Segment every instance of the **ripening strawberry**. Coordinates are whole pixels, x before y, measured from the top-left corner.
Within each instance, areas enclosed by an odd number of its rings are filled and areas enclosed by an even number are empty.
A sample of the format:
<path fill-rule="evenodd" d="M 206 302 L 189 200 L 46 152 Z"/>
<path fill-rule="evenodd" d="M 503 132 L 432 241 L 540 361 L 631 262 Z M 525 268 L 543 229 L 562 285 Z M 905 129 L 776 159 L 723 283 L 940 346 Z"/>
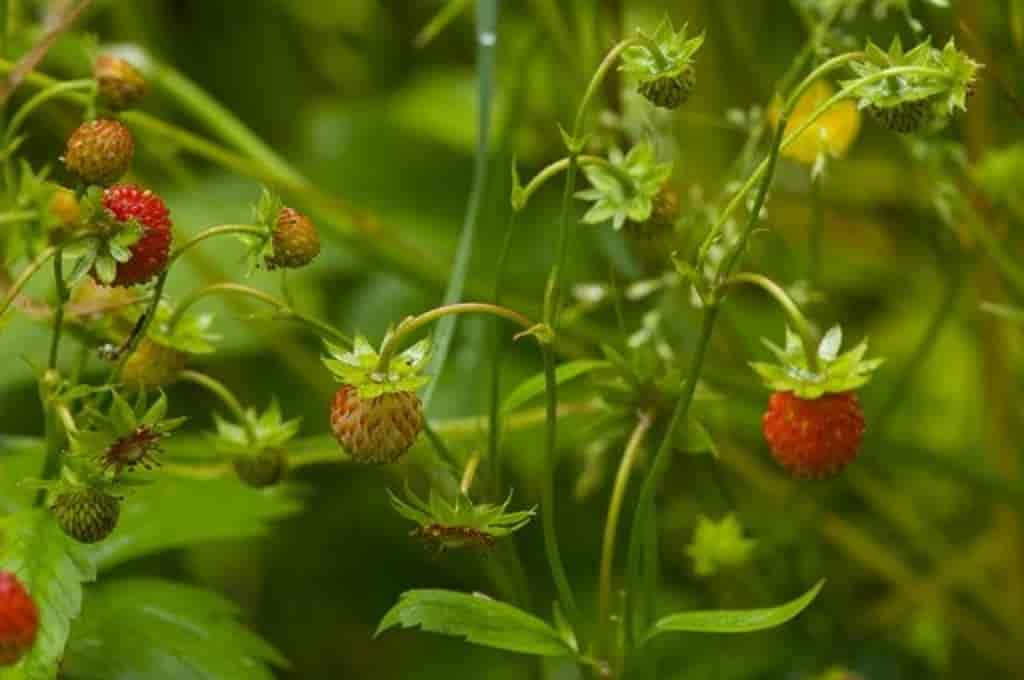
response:
<path fill-rule="evenodd" d="M 687 66 L 676 74 L 661 76 L 640 81 L 637 92 L 657 107 L 668 109 L 675 109 L 688 102 L 696 83 L 696 70 L 691 66 Z"/>
<path fill-rule="evenodd" d="M 804 479 L 821 479 L 835 474 L 855 459 L 859 452 L 865 429 L 865 420 L 855 391 L 868 382 L 870 374 L 883 362 L 879 359 L 863 359 L 867 349 L 866 341 L 841 355 L 842 333 L 838 326 L 827 333 L 812 356 L 808 356 L 801 338 L 788 329 L 785 350 L 765 341 L 779 359 L 779 365 L 754 362 L 752 366 L 773 392 L 762 420 L 762 432 L 776 461 L 794 477 Z"/>
<path fill-rule="evenodd" d="M 122 122 L 109 119 L 99 119 L 85 122 L 74 131 L 68 140 L 63 160 L 66 167 L 88 184 L 109 185 L 120 179 L 129 170 L 134 154 L 134 140 L 131 132 Z"/>
<path fill-rule="evenodd" d="M 31 596 L 13 573 L 8 571 L 0 571 L 0 667 L 13 665 L 33 646 L 37 634 L 39 623 L 39 616 L 37 608 Z"/>
<path fill-rule="evenodd" d="M 111 55 L 101 55 L 96 60 L 94 67 L 94 77 L 97 82 L 97 90 L 101 102 L 109 108 L 115 111 L 121 111 L 135 107 L 145 96 L 148 88 L 145 77 L 137 68 L 125 60 Z"/>
<path fill-rule="evenodd" d="M 86 486 L 61 491 L 51 505 L 51 509 L 59 525 L 66 534 L 77 541 L 88 544 L 101 541 L 113 531 L 117 524 L 120 512 L 120 501 L 115 497 L 103 491 Z"/>
<path fill-rule="evenodd" d="M 121 380 L 125 385 L 140 386 L 150 388 L 161 387 L 173 383 L 187 366 L 188 355 L 182 351 L 147 337 L 141 340 L 135 350 L 126 361 L 122 369 Z"/>
<path fill-rule="evenodd" d="M 648 219 L 642 222 L 627 221 L 625 230 L 628 236 L 641 240 L 649 240 L 671 233 L 680 215 L 680 198 L 678 193 L 666 182 L 654 197 L 652 203 L 652 210 Z"/>
<path fill-rule="evenodd" d="M 172 236 L 169 212 L 163 200 L 153 192 L 131 184 L 123 184 L 110 187 L 103 192 L 102 204 L 118 222 L 136 221 L 143 229 L 141 237 L 130 246 L 132 258 L 125 262 L 117 262 L 116 275 L 109 285 L 120 286 L 144 284 L 162 272 L 169 258 Z M 93 276 L 98 282 L 103 283 L 94 270 Z"/>
<path fill-rule="evenodd" d="M 414 392 L 408 391 L 387 392 L 376 397 L 365 399 L 360 397 L 357 389 L 349 385 L 343 385 L 336 393 L 331 404 L 330 421 L 336 439 L 355 461 L 361 463 L 392 463 L 402 457 L 414 443 L 424 425 L 421 402 Z"/>
<path fill-rule="evenodd" d="M 768 408 L 762 419 L 762 430 L 774 458 L 795 478 L 817 479 L 831 476 L 853 461 L 857 457 L 863 437 L 865 426 L 864 417 L 856 394 L 852 392 L 825 395 L 812 399 L 803 399 L 790 392 L 775 392 L 770 396 Z"/>
<path fill-rule="evenodd" d="M 280 212 L 273 229 L 272 236 L 273 254 L 266 258 L 267 268 L 300 268 L 310 263 L 320 253 L 320 241 L 315 225 L 308 217 L 291 208 L 284 207 Z"/>

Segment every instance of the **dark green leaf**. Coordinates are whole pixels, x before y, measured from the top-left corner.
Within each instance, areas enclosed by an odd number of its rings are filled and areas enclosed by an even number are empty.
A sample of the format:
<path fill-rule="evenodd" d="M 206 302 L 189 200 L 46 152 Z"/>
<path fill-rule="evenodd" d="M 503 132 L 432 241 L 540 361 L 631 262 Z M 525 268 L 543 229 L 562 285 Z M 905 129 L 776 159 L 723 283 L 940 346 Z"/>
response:
<path fill-rule="evenodd" d="M 125 498 L 118 527 L 110 537 L 93 548 L 93 554 L 100 569 L 108 569 L 121 563 L 148 554 L 204 542 L 247 538 L 264 533 L 271 522 L 291 515 L 302 509 L 295 486 L 276 487 L 257 491 L 243 485 L 233 478 L 202 480 L 161 476 L 160 480 Z"/>
<path fill-rule="evenodd" d="M 80 612 L 82 601 L 82 583 L 95 579 L 95 567 L 81 546 L 65 536 L 47 510 L 28 510 L 4 518 L 0 524 L 0 569 L 14 572 L 33 599 L 39 611 L 40 622 L 35 644 L 17 665 L 0 671 L 0 680 L 51 680 L 56 677 L 69 633 L 71 622 Z"/>
<path fill-rule="evenodd" d="M 685 612 L 667 616 L 656 622 L 646 637 L 647 641 L 665 632 L 736 633 L 747 633 L 775 627 L 790 621 L 803 611 L 816 597 L 824 584 L 823 579 L 802 596 L 778 607 L 746 610 L 718 610 Z"/>
<path fill-rule="evenodd" d="M 519 653 L 543 656 L 565 656 L 575 654 L 557 631 L 544 621 L 512 606 L 478 594 L 473 595 L 443 590 L 413 590 L 403 594 L 400 600 L 385 616 L 378 627 L 377 635 L 396 626 L 407 628 L 418 626 L 427 631 L 464 638 L 470 643 Z"/>
<path fill-rule="evenodd" d="M 284 667 L 287 663 L 280 653 L 238 621 L 239 607 L 218 594 L 190 586 L 152 579 L 113 580 L 87 590 L 82 614 L 73 627 L 62 674 L 72 680 L 130 680 L 138 678 L 172 678 L 176 680 L 272 680 L 274 676 L 268 665 Z"/>

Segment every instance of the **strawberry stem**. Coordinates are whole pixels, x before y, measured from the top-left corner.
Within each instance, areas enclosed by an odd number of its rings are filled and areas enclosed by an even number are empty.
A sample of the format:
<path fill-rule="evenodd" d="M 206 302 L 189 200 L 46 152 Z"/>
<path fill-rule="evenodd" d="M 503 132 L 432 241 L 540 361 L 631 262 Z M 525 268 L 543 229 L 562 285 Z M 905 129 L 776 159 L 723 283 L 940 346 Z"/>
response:
<path fill-rule="evenodd" d="M 532 330 L 536 325 L 526 317 L 508 308 L 488 303 L 456 303 L 435 308 L 417 316 L 406 318 L 386 337 L 382 346 L 376 370 L 379 373 L 387 375 L 391 359 L 399 347 L 399 341 L 404 337 L 446 316 L 467 313 L 485 313 L 511 320 L 526 330 Z"/>
<path fill-rule="evenodd" d="M 216 396 L 231 412 L 245 432 L 249 444 L 254 445 L 260 440 L 252 423 L 248 417 L 244 408 L 233 392 L 221 382 L 206 374 L 194 370 L 186 369 L 179 374 L 180 379 L 200 386 Z"/>
<path fill-rule="evenodd" d="M 167 265 L 168 269 L 174 261 L 175 261 L 191 248 L 208 239 L 223 235 L 236 234 L 249 235 L 265 239 L 270 237 L 266 229 L 255 225 L 239 224 L 226 224 L 208 228 L 196 234 L 176 249 L 170 256 Z"/>
<path fill-rule="evenodd" d="M 780 306 L 801 338 L 804 352 L 808 365 L 808 369 L 816 373 L 818 369 L 818 362 L 817 349 L 820 339 L 814 327 L 804 315 L 790 295 L 779 285 L 764 275 L 747 272 L 732 275 L 721 284 L 720 289 L 723 295 L 728 289 L 742 285 L 747 284 L 757 287 L 769 294 Z"/>

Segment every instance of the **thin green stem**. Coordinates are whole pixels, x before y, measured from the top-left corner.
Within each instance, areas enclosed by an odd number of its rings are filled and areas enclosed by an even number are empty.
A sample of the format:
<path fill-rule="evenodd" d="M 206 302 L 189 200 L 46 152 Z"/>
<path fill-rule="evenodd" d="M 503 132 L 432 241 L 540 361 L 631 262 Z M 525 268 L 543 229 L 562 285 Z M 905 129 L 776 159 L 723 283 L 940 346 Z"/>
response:
<path fill-rule="evenodd" d="M 189 249 L 208 239 L 223 235 L 248 235 L 263 238 L 268 237 L 265 229 L 255 225 L 239 224 L 226 224 L 208 228 L 196 234 L 176 249 L 169 259 L 167 264 L 168 268 Z"/>
<path fill-rule="evenodd" d="M 780 306 L 801 338 L 808 366 L 811 371 L 816 371 L 818 366 L 817 348 L 820 340 L 818 333 L 789 294 L 779 285 L 764 275 L 746 272 L 732 275 L 721 284 L 720 289 L 723 294 L 730 288 L 746 284 L 754 286 L 769 294 Z"/>
<path fill-rule="evenodd" d="M 275 307 L 281 316 L 300 322 L 309 327 L 322 337 L 329 337 L 343 345 L 351 346 L 352 340 L 331 325 L 291 308 L 281 300 L 260 290 L 239 284 L 226 282 L 209 285 L 195 290 L 181 300 L 172 314 L 168 322 L 168 327 L 172 331 L 181 320 L 188 309 L 201 300 L 209 296 L 225 294 L 237 295 L 255 299 Z"/>
<path fill-rule="evenodd" d="M 637 620 L 636 607 L 644 594 L 640 592 L 641 572 L 644 537 L 647 533 L 647 523 L 653 510 L 654 499 L 661 480 L 667 470 L 674 439 L 674 433 L 678 427 L 685 425 L 693 399 L 718 312 L 717 304 L 708 304 L 704 309 L 696 347 L 692 356 L 686 379 L 669 421 L 649 472 L 643 484 L 636 506 L 630 535 L 627 574 L 627 604 L 625 611 L 626 656 L 628 661 L 648 622 L 643 620 Z"/>
<path fill-rule="evenodd" d="M 425 422 L 423 429 L 424 433 L 440 457 L 457 470 L 460 465 L 460 461 L 454 454 L 434 428 L 430 424 Z"/>
<path fill-rule="evenodd" d="M 36 219 L 39 214 L 35 211 L 12 211 L 10 212 L 0 213 L 0 225 L 16 224 Z"/>
<path fill-rule="evenodd" d="M 622 508 L 629 479 L 653 420 L 649 413 L 640 413 L 635 426 L 627 442 L 614 482 L 604 530 L 599 573 L 599 607 L 598 626 L 601 633 L 599 641 L 600 648 L 598 653 L 610 658 L 614 653 L 614 646 L 616 626 L 612 618 L 612 584 L 617 532 Z"/>
<path fill-rule="evenodd" d="M 559 599 L 577 636 L 581 649 L 586 648 L 582 637 L 582 621 L 561 555 L 557 537 L 555 503 L 555 476 L 558 461 L 557 438 L 558 409 L 557 384 L 554 354 L 547 345 L 541 344 L 544 367 L 546 401 L 545 426 L 545 446 L 544 469 L 542 476 L 541 513 L 545 551 L 555 584 Z"/>
<path fill-rule="evenodd" d="M 834 105 L 854 94 L 862 87 L 896 75 L 929 75 L 937 77 L 947 77 L 941 70 L 919 67 L 894 67 L 859 79 L 851 83 L 824 102 L 807 117 L 794 131 L 783 138 L 779 151 L 785 150 Z M 706 238 L 702 250 L 705 251 L 720 233 L 725 224 L 740 205 L 745 197 L 769 169 L 769 164 L 773 162 L 770 156 L 765 158 L 731 199 L 719 216 Z M 778 130 L 785 130 L 788 114 L 779 119 Z M 798 100 L 791 96 L 785 110 L 790 112 Z M 806 89 L 812 82 L 809 75 L 797 90 Z M 824 64 L 811 75 L 819 74 Z"/>
<path fill-rule="evenodd" d="M 532 329 L 535 325 L 532 321 L 515 311 L 504 307 L 488 303 L 456 303 L 435 308 L 417 316 L 409 317 L 402 321 L 386 339 L 382 347 L 376 371 L 384 374 L 388 372 L 390 361 L 398 350 L 402 339 L 406 336 L 446 316 L 470 313 L 484 313 L 507 319 L 517 324 L 526 330 Z"/>
<path fill-rule="evenodd" d="M 60 343 L 62 338 L 63 324 L 65 313 L 65 305 L 68 295 L 63 276 L 63 259 L 62 254 L 58 254 L 53 261 L 54 280 L 57 293 L 57 302 L 54 317 L 54 327 L 52 332 L 48 363 L 48 368 L 56 371 Z"/>
<path fill-rule="evenodd" d="M 44 405 L 44 422 L 46 451 L 40 476 L 41 480 L 50 480 L 57 476 L 60 468 L 60 453 L 64 443 L 64 438 L 57 411 L 58 405 L 54 399 L 52 391 L 59 379 L 55 371 L 48 370 L 41 381 L 39 388 L 41 401 Z M 34 498 L 34 506 L 41 507 L 44 503 L 47 491 L 41 487 Z"/>
<path fill-rule="evenodd" d="M 504 344 L 498 331 L 498 320 L 494 320 L 492 338 L 490 393 L 489 398 L 488 458 L 490 462 L 492 487 L 496 498 L 502 494 L 502 465 L 500 451 L 500 446 L 502 431 L 501 406 L 501 371 L 504 354 Z M 496 272 L 493 304 L 501 306 L 502 302 L 502 294 L 507 271 L 507 266 L 513 235 L 515 231 L 517 212 L 513 210 L 509 215 L 508 222 L 495 268 Z"/>
<path fill-rule="evenodd" d="M 217 397 L 227 407 L 239 424 L 245 431 L 247 439 L 250 444 L 255 444 L 259 439 L 254 427 L 241 403 L 230 389 L 221 382 L 206 374 L 187 368 L 180 373 L 179 378 L 184 381 L 199 385 Z"/>
<path fill-rule="evenodd" d="M 11 119 L 7 127 L 4 138 L 4 147 L 8 146 L 15 138 L 19 129 L 26 119 L 36 110 L 48 101 L 58 98 L 63 98 L 67 94 L 72 92 L 89 91 L 95 87 L 95 81 L 91 79 L 80 79 L 70 81 L 58 82 L 44 89 L 26 101 L 18 110 Z"/>
<path fill-rule="evenodd" d="M 4 314 L 8 308 L 35 273 L 39 271 L 48 261 L 60 252 L 60 248 L 56 246 L 51 246 L 40 253 L 32 263 L 22 270 L 6 292 L 0 304 L 0 317 Z"/>
<path fill-rule="evenodd" d="M 801 81 L 787 99 L 781 117 L 788 118 L 792 113 L 804 92 L 818 80 L 833 71 L 853 61 L 864 58 L 864 52 L 856 51 L 836 56 L 824 62 Z"/>
<path fill-rule="evenodd" d="M 138 347 L 141 341 L 147 337 L 148 331 L 154 320 L 160 303 L 169 273 L 169 268 L 165 268 L 156 281 L 151 298 L 144 313 L 141 325 L 135 333 L 129 339 L 128 345 L 119 360 L 112 375 L 112 382 L 118 382 L 128 360 Z"/>

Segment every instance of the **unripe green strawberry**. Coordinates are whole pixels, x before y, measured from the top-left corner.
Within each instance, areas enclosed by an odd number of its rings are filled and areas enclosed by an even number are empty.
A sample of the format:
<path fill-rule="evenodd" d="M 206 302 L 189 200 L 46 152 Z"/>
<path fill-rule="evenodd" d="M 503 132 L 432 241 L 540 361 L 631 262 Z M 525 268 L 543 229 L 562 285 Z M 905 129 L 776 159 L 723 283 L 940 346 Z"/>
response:
<path fill-rule="evenodd" d="M 120 510 L 120 500 L 102 491 L 87 486 L 83 486 L 61 492 L 52 504 L 51 508 L 58 523 L 67 535 L 82 543 L 94 543 L 103 540 L 114 530 L 118 521 Z"/>
<path fill-rule="evenodd" d="M 919 129 L 930 119 L 932 103 L 927 98 L 913 101 L 906 101 L 891 107 L 883 107 L 872 105 L 867 107 L 870 116 L 881 125 L 892 131 L 905 134 L 911 133 Z"/>
<path fill-rule="evenodd" d="M 89 184 L 108 185 L 117 181 L 129 170 L 134 154 L 134 139 L 129 129 L 119 121 L 107 119 L 98 119 L 84 123 L 74 131 L 68 141 L 63 160 L 67 169 Z"/>
<path fill-rule="evenodd" d="M 0 666 L 10 666 L 16 663 L 34 644 L 39 624 L 39 616 L 37 608 L 31 596 L 13 573 L 8 571 L 0 571 Z"/>
<path fill-rule="evenodd" d="M 695 69 L 691 66 L 687 66 L 680 73 L 670 76 L 663 76 L 641 80 L 638 86 L 638 92 L 655 106 L 668 109 L 675 109 L 684 104 L 689 98 L 696 83 Z"/>
<path fill-rule="evenodd" d="M 286 207 L 280 211 L 272 233 L 273 254 L 266 258 L 267 268 L 300 268 L 310 263 L 320 253 L 320 243 L 316 227 L 309 218 L 291 208 Z"/>
<path fill-rule="evenodd" d="M 343 385 L 336 393 L 331 405 L 330 420 L 335 437 L 356 463 L 392 463 L 402 457 L 415 442 L 424 425 L 421 402 L 414 392 L 406 391 L 389 392 L 369 399 L 359 397 L 358 390 L 350 385 Z"/>
<path fill-rule="evenodd" d="M 261 488 L 273 485 L 282 480 L 287 470 L 287 460 L 283 450 L 275 448 L 261 451 L 253 455 L 238 455 L 233 458 L 232 465 L 239 479 L 251 487 Z"/>
<path fill-rule="evenodd" d="M 145 97 L 148 88 L 145 78 L 141 72 L 130 63 L 120 58 L 110 55 L 102 55 L 97 58 L 94 67 L 94 76 L 97 82 L 99 97 L 102 103 L 112 110 L 117 111 L 133 108 Z"/>
<path fill-rule="evenodd" d="M 148 388 L 161 387 L 175 382 L 187 364 L 188 357 L 186 353 L 148 338 L 141 339 L 136 349 L 126 361 L 122 371 L 122 382 L 127 385 L 140 386 Z"/>
<path fill-rule="evenodd" d="M 661 188 L 653 199 L 652 211 L 648 219 L 642 222 L 627 221 L 626 233 L 634 238 L 643 239 L 652 239 L 672 231 L 680 214 L 680 203 L 679 194 L 666 183 Z"/>

